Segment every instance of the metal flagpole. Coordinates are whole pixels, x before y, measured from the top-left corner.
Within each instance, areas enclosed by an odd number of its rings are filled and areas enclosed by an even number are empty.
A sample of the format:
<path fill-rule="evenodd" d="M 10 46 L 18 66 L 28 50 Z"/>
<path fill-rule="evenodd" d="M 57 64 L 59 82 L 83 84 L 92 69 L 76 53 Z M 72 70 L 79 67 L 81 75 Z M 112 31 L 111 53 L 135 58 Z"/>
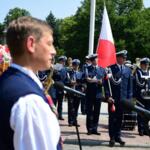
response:
<path fill-rule="evenodd" d="M 90 8 L 90 23 L 89 38 L 89 50 L 88 54 L 93 54 L 94 42 L 94 38 L 95 24 L 95 10 L 96 0 L 90 0 L 90 5 L 91 3 Z"/>

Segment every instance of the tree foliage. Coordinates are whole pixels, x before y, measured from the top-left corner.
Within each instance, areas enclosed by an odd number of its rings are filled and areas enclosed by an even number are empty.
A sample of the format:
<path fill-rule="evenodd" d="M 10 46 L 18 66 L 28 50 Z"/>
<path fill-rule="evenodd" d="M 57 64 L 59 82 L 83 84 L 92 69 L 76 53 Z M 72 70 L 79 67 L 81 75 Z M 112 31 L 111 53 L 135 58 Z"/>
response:
<path fill-rule="evenodd" d="M 4 40 L 3 41 L 4 37 L 4 24 L 0 23 L 0 44 L 3 44 Z"/>
<path fill-rule="evenodd" d="M 149 31 L 150 21 L 150 9 L 144 8 L 143 4 L 143 0 L 105 0 L 106 5 L 109 17 L 114 38 L 117 51 L 123 49 L 127 49 L 129 53 L 130 59 L 134 60 L 136 56 L 139 57 L 150 56 L 150 45 L 148 41 L 150 41 L 149 35 L 150 29 Z M 61 47 L 66 50 L 66 54 L 74 58 L 78 57 L 82 60 L 88 53 L 89 33 L 90 11 L 90 0 L 84 0 L 74 16 L 68 17 L 63 20 L 60 26 L 61 26 L 60 35 L 60 39 Z M 102 0 L 96 0 L 96 7 L 95 30 L 95 42 L 94 46 L 96 51 L 97 44 L 100 31 L 101 23 L 102 19 L 102 15 L 104 4 Z"/>
<path fill-rule="evenodd" d="M 69 53 L 69 49 L 71 49 L 70 45 L 71 46 L 75 45 L 74 44 L 73 42 L 75 42 L 71 39 L 74 39 L 76 34 L 76 31 L 74 30 L 74 26 L 76 26 L 75 24 L 77 23 L 75 22 L 73 17 L 69 17 L 65 19 L 62 21 L 60 28 L 61 36 L 60 43 L 62 44 L 60 45 L 68 49 L 68 53 Z M 67 41 L 69 42 L 66 42 Z"/>
<path fill-rule="evenodd" d="M 51 11 L 50 11 L 49 15 L 46 17 L 46 21 L 50 26 L 53 30 L 54 42 L 55 47 L 57 50 L 57 55 L 60 56 L 58 55 L 63 55 L 65 53 L 63 49 L 61 48 L 60 43 L 60 39 L 59 41 L 60 35 L 60 25 L 62 21 L 63 20 L 58 19 L 57 20 Z"/>
<path fill-rule="evenodd" d="M 150 23 L 150 8 L 144 8 L 143 4 L 143 0 L 105 0 L 105 2 L 107 9 L 110 21 L 114 39 L 117 52 L 118 51 L 123 49 L 127 49 L 129 53 L 129 57 L 132 61 L 137 57 L 143 57 L 145 56 L 150 57 L 150 43 L 149 45 L 150 37 L 150 29 L 149 31 Z M 51 10 L 49 14 L 46 18 L 47 23 L 53 28 L 54 32 L 54 44 L 57 50 L 58 55 L 66 55 L 74 58 L 78 58 L 82 61 L 84 60 L 83 58 L 88 54 L 89 36 L 90 11 L 90 0 L 83 0 L 75 15 L 62 19 L 56 19 Z M 104 4 L 103 0 L 96 0 L 95 30 L 94 53 L 96 50 L 97 44 L 100 32 Z M 11 9 L 5 18 L 4 24 L 0 24 L 0 34 L 2 34 L 5 26 L 9 25 L 9 22 L 18 17 L 23 16 L 30 16 L 29 12 L 23 9 L 17 8 L 13 8 L 15 9 Z"/>
<path fill-rule="evenodd" d="M 18 17 L 25 16 L 30 16 L 30 14 L 27 10 L 16 7 L 17 8 L 11 9 L 10 9 L 4 20 L 5 27 L 6 26 L 8 26 L 11 21 L 18 18 Z"/>

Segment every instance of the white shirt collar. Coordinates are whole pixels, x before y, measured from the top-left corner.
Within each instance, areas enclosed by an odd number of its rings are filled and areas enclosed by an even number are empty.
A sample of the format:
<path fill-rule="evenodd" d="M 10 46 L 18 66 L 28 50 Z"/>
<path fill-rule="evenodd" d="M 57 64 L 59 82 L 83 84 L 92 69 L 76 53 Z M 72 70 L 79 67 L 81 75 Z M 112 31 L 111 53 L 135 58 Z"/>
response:
<path fill-rule="evenodd" d="M 120 68 L 121 66 L 124 67 L 124 64 L 121 65 L 119 64 L 116 65 Z"/>
<path fill-rule="evenodd" d="M 92 66 L 96 67 L 97 65 L 92 64 Z"/>
<path fill-rule="evenodd" d="M 41 82 L 35 74 L 36 73 L 32 73 L 34 72 L 30 70 L 17 64 L 13 63 L 10 65 L 10 66 L 14 68 L 19 70 L 27 75 L 33 79 L 38 85 L 42 90 L 43 88 L 43 86 Z"/>
<path fill-rule="evenodd" d="M 140 69 L 143 71 L 141 72 L 147 73 L 148 72 L 147 68 L 146 70 Z"/>

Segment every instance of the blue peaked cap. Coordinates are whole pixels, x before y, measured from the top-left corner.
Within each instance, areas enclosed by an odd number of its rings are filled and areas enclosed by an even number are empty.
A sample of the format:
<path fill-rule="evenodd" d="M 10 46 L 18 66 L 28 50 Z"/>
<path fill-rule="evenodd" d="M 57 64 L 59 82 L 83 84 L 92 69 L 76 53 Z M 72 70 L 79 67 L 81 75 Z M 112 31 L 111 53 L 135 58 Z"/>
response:
<path fill-rule="evenodd" d="M 119 56 L 125 58 L 127 57 L 127 52 L 128 54 L 127 50 L 124 50 L 120 51 L 116 53 L 117 57 Z"/>
<path fill-rule="evenodd" d="M 140 61 L 140 64 L 149 64 L 150 63 L 150 59 L 146 57 L 144 59 L 143 57 Z"/>
<path fill-rule="evenodd" d="M 80 60 L 78 59 L 73 59 L 72 64 L 73 65 L 80 65 Z"/>
<path fill-rule="evenodd" d="M 93 54 L 89 55 L 89 60 L 91 60 L 91 61 L 98 57 L 98 55 L 96 54 Z"/>
<path fill-rule="evenodd" d="M 66 61 L 67 59 L 67 57 L 65 56 L 60 56 L 58 59 L 58 61 Z"/>

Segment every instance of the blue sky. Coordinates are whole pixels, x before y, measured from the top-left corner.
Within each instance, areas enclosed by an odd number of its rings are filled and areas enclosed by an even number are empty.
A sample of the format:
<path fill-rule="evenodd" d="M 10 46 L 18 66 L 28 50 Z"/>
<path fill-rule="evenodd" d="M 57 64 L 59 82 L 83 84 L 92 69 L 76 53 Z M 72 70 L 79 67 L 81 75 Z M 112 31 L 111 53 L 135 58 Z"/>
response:
<path fill-rule="evenodd" d="M 51 10 L 52 12 L 56 18 L 62 18 L 75 14 L 76 11 L 79 6 L 81 6 L 81 0 L 0 0 L 0 22 L 4 22 L 3 21 L 6 15 L 9 11 L 9 9 L 14 9 L 12 8 L 17 7 L 22 8 L 28 10 L 31 14 L 32 16 L 37 17 L 41 19 L 45 19 L 48 15 Z"/>
<path fill-rule="evenodd" d="M 45 19 L 47 15 L 48 15 L 51 10 L 52 12 L 56 18 L 64 18 L 71 15 L 75 14 L 76 11 L 79 6 L 81 6 L 81 1 L 84 1 L 82 0 L 0 0 L 0 20 L 1 24 L 3 22 L 5 17 L 9 11 L 9 9 L 12 9 L 16 7 L 22 8 L 28 10 L 31 14 L 33 16 L 41 19 Z M 144 0 L 144 3 L 146 7 L 150 7 L 150 0 Z"/>

